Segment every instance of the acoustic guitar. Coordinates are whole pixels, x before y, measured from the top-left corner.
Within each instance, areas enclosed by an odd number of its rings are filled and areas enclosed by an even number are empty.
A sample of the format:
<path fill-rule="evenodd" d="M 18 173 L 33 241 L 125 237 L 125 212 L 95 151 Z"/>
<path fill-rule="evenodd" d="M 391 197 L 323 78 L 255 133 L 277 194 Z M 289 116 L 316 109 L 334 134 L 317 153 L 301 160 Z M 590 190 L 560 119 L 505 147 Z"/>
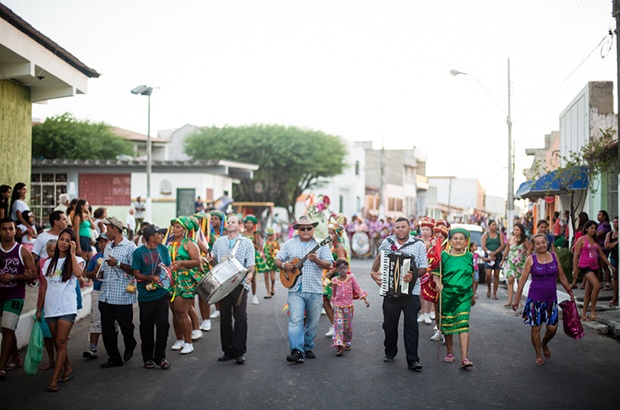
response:
<path fill-rule="evenodd" d="M 295 285 L 297 279 L 302 273 L 302 266 L 306 261 L 309 255 L 317 251 L 321 247 L 331 242 L 332 240 L 331 236 L 328 236 L 318 244 L 307 254 L 301 259 L 297 258 L 292 259 L 291 261 L 294 265 L 293 269 L 290 271 L 285 270 L 284 268 L 280 269 L 280 280 L 282 284 L 286 288 L 290 288 Z"/>

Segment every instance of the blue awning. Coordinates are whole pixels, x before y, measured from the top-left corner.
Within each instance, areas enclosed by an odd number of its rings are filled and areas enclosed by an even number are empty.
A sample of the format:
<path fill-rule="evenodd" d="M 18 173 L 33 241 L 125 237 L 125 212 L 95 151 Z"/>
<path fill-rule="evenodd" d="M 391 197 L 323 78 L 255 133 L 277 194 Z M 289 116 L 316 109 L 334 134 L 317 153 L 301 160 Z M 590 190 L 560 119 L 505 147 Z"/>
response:
<path fill-rule="evenodd" d="M 588 175 L 586 166 L 581 168 L 556 170 L 544 175 L 535 181 L 528 181 L 522 184 L 515 194 L 515 198 L 522 199 L 535 199 L 555 195 L 569 191 L 587 189 L 588 187 Z"/>

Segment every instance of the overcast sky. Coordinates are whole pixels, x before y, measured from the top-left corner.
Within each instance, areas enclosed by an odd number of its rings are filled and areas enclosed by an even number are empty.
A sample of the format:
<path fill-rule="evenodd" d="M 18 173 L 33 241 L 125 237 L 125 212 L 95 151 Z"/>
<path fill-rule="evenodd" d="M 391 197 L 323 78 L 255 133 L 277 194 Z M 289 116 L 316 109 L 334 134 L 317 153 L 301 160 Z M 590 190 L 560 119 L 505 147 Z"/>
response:
<path fill-rule="evenodd" d="M 616 48 L 609 40 L 608 30 L 616 26 L 611 14 L 612 0 L 431 1 L 245 0 L 166 1 L 0 0 L 33 26 L 103 75 L 89 81 L 88 94 L 33 105 L 33 117 L 40 119 L 69 111 L 80 118 L 105 123 L 147 134 L 147 98 L 130 94 L 130 89 L 140 84 L 161 87 L 152 94 L 152 136 L 158 130 L 179 128 L 185 124 L 222 126 L 258 123 L 283 124 L 315 129 L 352 140 L 374 140 L 375 147 L 416 148 L 428 154 L 428 174 L 478 178 L 489 195 L 507 196 L 507 58 L 511 59 L 513 137 L 516 147 L 515 188 L 525 180 L 521 171 L 532 164 L 524 149 L 544 146 L 544 135 L 559 128 L 558 116 L 588 81 L 613 80 L 616 75 Z M 473 75 L 452 77 L 448 72 L 453 68 Z"/>

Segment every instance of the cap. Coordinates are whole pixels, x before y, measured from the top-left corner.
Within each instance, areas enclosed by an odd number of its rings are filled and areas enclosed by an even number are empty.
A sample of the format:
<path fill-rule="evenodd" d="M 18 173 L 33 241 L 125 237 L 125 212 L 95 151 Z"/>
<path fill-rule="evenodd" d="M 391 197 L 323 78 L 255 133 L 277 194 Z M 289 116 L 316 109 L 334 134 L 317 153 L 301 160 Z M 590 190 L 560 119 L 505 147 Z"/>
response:
<path fill-rule="evenodd" d="M 158 226 L 154 224 L 147 225 L 142 231 L 143 238 L 148 241 L 150 237 L 157 233 L 163 234 L 164 236 L 167 231 L 167 230 Z"/>
<path fill-rule="evenodd" d="M 105 225 L 110 225 L 114 226 L 120 230 L 121 231 L 125 229 L 125 225 L 117 218 L 113 216 L 103 219 L 102 222 Z"/>

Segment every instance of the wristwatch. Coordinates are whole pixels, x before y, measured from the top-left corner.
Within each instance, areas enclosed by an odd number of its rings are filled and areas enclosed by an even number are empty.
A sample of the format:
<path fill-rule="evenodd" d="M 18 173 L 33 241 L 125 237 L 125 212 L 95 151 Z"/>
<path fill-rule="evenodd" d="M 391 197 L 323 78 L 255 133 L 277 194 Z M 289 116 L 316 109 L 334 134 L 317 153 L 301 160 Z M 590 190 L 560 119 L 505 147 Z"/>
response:
<path fill-rule="evenodd" d="M 121 261 L 119 260 L 117 260 L 116 266 L 120 268 L 121 266 Z"/>

